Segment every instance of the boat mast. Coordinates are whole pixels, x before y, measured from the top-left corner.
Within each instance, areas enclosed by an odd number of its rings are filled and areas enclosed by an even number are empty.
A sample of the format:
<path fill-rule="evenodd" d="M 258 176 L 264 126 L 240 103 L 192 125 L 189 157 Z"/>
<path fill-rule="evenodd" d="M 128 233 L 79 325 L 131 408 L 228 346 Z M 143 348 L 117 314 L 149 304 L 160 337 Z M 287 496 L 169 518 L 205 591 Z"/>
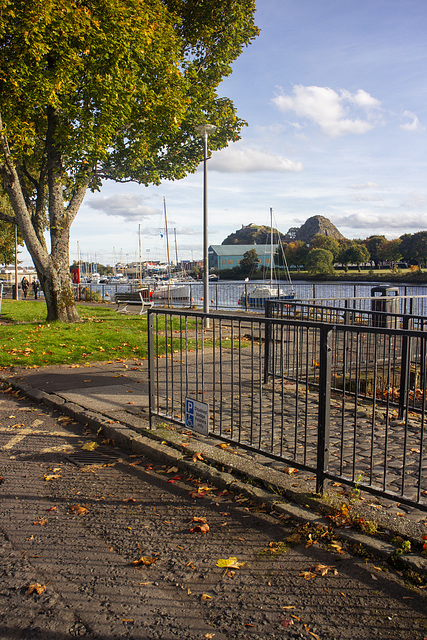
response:
<path fill-rule="evenodd" d="M 177 239 L 176 228 L 174 228 L 174 233 L 175 245 L 176 263 L 177 268 L 178 266 L 178 254 L 177 243 Z"/>
<path fill-rule="evenodd" d="M 273 283 L 273 225 L 272 227 L 273 221 L 273 210 L 271 206 L 270 209 L 270 290 L 271 290 Z"/>
<path fill-rule="evenodd" d="M 142 282 L 142 263 L 141 244 L 141 224 L 139 224 L 139 278 Z"/>
<path fill-rule="evenodd" d="M 167 268 L 169 277 L 170 279 L 170 259 L 169 240 L 168 231 L 167 216 L 166 205 L 165 196 L 163 199 L 164 203 L 164 207 L 165 225 L 166 240 L 167 248 Z"/>

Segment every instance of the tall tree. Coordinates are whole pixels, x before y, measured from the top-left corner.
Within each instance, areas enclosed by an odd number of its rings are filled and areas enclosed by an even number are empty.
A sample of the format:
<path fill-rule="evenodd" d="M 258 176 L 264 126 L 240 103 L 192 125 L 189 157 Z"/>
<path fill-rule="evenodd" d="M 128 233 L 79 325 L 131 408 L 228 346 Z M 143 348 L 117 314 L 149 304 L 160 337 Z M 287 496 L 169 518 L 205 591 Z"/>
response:
<path fill-rule="evenodd" d="M 0 0 L 0 173 L 17 222 L 35 266 L 46 298 L 48 320 L 75 321 L 79 319 L 74 302 L 69 274 L 69 244 L 70 228 L 88 189 L 98 190 L 104 180 L 133 181 L 146 185 L 160 183 L 162 179 L 179 179 L 196 169 L 203 156 L 203 146 L 195 134 L 195 126 L 206 121 L 218 126 L 216 133 L 210 137 L 210 149 L 218 149 L 237 139 L 244 122 L 238 118 L 232 101 L 217 96 L 217 88 L 223 77 L 231 73 L 231 64 L 259 32 L 254 24 L 255 0 L 58 0 L 31 3 L 27 0 Z M 47 228 L 49 232 L 49 248 L 44 234 Z"/>
<path fill-rule="evenodd" d="M 296 240 L 291 242 L 286 246 L 285 251 L 285 255 L 289 266 L 296 266 L 299 272 L 301 267 L 305 265 L 306 260 L 309 249 L 307 245 L 304 241 L 300 241 Z"/>
<path fill-rule="evenodd" d="M 319 248 L 324 249 L 331 252 L 333 256 L 334 260 L 335 260 L 339 252 L 340 246 L 339 242 L 334 238 L 330 236 L 326 236 L 321 234 L 317 234 L 312 240 L 310 248 L 312 249 Z"/>
<path fill-rule="evenodd" d="M 405 234 L 399 239 L 401 240 L 400 247 L 401 253 L 403 258 L 412 264 L 416 263 L 420 268 L 427 263 L 427 231 L 420 231 L 413 234 Z"/>
<path fill-rule="evenodd" d="M 244 253 L 242 258 L 239 264 L 239 271 L 242 276 L 249 276 L 253 274 L 257 270 L 260 263 L 260 260 L 257 253 L 255 248 L 249 250 Z"/>
<path fill-rule="evenodd" d="M 306 261 L 306 266 L 309 273 L 320 275 L 330 275 L 334 273 L 333 260 L 334 257 L 332 252 L 327 249 L 321 248 L 313 248 L 308 253 Z"/>
<path fill-rule="evenodd" d="M 366 247 L 370 255 L 370 259 L 374 262 L 376 267 L 378 267 L 382 260 L 381 256 L 381 252 L 382 248 L 386 245 L 387 241 L 384 235 L 372 235 L 362 242 Z"/>

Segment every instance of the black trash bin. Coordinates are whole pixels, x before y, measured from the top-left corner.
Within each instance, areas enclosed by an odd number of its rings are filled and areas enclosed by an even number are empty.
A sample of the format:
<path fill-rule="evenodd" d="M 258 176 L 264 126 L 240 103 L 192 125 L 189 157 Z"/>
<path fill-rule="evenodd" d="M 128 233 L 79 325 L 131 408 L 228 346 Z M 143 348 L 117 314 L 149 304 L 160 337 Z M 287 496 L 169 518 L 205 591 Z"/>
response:
<path fill-rule="evenodd" d="M 377 327 L 394 328 L 398 328 L 398 318 L 385 314 L 399 314 L 399 287 L 376 286 L 371 289 L 371 310 L 374 312 L 382 312 L 380 313 L 372 313 L 372 324 Z"/>

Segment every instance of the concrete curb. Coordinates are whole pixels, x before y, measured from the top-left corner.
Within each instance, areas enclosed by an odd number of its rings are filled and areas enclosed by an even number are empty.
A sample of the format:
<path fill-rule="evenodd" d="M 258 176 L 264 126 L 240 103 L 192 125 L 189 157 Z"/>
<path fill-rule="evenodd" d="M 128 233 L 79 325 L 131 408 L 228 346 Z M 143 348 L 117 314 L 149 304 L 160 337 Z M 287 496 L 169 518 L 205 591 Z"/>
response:
<path fill-rule="evenodd" d="M 3 382 L 34 400 L 53 408 L 83 424 L 98 434 L 102 429 L 102 435 L 112 440 L 119 446 L 133 453 L 144 455 L 161 462 L 175 466 L 189 474 L 205 479 L 217 487 L 248 498 L 298 522 L 321 526 L 326 529 L 332 525 L 327 517 L 336 511 L 311 493 L 296 492 L 291 486 L 291 481 L 282 473 L 273 469 L 267 469 L 258 463 L 244 459 L 238 455 L 198 440 L 182 445 L 185 440 L 178 432 L 163 428 L 152 431 L 148 429 L 148 422 L 141 420 L 145 424 L 138 432 L 105 416 L 68 401 L 56 394 L 50 394 L 35 388 L 30 385 L 4 378 Z M 334 530 L 334 536 L 352 545 L 361 546 L 369 553 L 404 570 L 409 570 L 427 576 L 427 558 L 415 553 L 400 555 L 397 547 L 382 539 L 363 534 L 352 528 Z M 193 460 L 193 454 L 202 454 L 202 460 Z M 413 541 L 416 545 L 420 541 Z"/>

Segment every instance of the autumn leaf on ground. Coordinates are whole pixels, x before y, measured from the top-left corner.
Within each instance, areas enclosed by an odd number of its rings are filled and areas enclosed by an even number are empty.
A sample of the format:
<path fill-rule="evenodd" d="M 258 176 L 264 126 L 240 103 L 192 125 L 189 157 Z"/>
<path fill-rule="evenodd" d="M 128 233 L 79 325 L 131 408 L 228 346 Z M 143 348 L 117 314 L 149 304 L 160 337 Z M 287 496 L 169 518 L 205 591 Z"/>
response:
<path fill-rule="evenodd" d="M 78 515 L 83 515 L 89 512 L 88 508 L 80 505 L 74 505 L 70 507 L 70 510 L 73 514 Z"/>
<path fill-rule="evenodd" d="M 332 543 L 328 546 L 332 549 L 338 552 L 339 553 L 344 553 L 343 548 L 342 550 L 342 545 L 340 542 L 336 541 L 332 541 Z"/>
<path fill-rule="evenodd" d="M 96 449 L 99 445 L 96 442 L 92 441 L 93 442 L 86 443 L 82 446 L 82 450 L 92 451 Z"/>
<path fill-rule="evenodd" d="M 209 530 L 209 526 L 206 522 L 205 524 L 197 525 L 191 529 L 190 528 L 190 533 L 198 533 L 206 534 Z"/>
<path fill-rule="evenodd" d="M 238 561 L 237 557 L 230 557 L 227 559 L 219 559 L 216 564 L 216 566 L 223 568 L 227 568 L 238 569 L 244 566 L 246 562 L 238 562 Z"/>
<path fill-rule="evenodd" d="M 203 593 L 200 598 L 203 602 L 204 601 L 212 599 L 212 596 L 211 596 L 207 594 Z"/>
<path fill-rule="evenodd" d="M 50 481 L 61 478 L 62 476 L 59 474 L 45 474 L 43 478 L 46 481 Z"/>
<path fill-rule="evenodd" d="M 304 578 L 305 580 L 309 580 L 316 577 L 316 574 L 311 572 L 312 571 L 304 571 L 300 573 L 299 576 Z"/>
<path fill-rule="evenodd" d="M 207 523 L 207 518 L 205 517 L 200 517 L 194 516 L 191 521 L 191 522 L 202 523 L 202 524 Z"/>
<path fill-rule="evenodd" d="M 201 453 L 194 453 L 192 457 L 192 461 L 195 462 L 198 460 L 203 460 L 203 457 Z"/>
<path fill-rule="evenodd" d="M 48 520 L 45 518 L 43 518 L 38 521 L 33 521 L 34 526 L 35 525 L 39 525 L 43 526 L 43 525 L 47 524 Z"/>
<path fill-rule="evenodd" d="M 319 572 L 321 572 L 320 573 L 322 577 L 326 575 L 327 575 L 328 571 L 332 571 L 336 576 L 338 572 L 335 568 L 336 567 L 321 564 L 317 564 L 314 569 L 314 571 Z"/>
<path fill-rule="evenodd" d="M 148 566 L 155 563 L 155 561 L 156 563 L 158 558 L 150 557 L 146 557 L 142 556 L 139 560 L 136 560 L 131 563 L 135 566 L 144 565 L 144 566 Z"/>
<path fill-rule="evenodd" d="M 299 471 L 295 468 L 291 467 L 286 467 L 283 471 L 284 473 L 290 475 L 295 474 Z"/>
<path fill-rule="evenodd" d="M 37 595 L 41 595 L 45 590 L 46 592 L 46 585 L 41 585 L 38 583 L 33 583 L 35 584 L 30 584 L 27 589 L 26 595 L 28 596 L 35 592 Z"/>

